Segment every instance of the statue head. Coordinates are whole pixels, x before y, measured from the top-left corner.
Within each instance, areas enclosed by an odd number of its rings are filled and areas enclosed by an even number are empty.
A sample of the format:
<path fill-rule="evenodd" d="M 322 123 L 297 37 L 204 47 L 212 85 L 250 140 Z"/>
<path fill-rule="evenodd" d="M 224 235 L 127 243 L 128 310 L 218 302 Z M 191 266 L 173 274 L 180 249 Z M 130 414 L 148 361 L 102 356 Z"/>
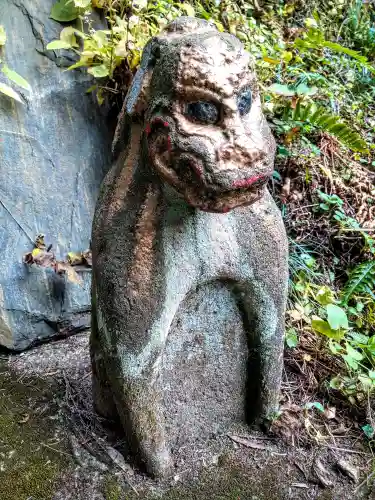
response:
<path fill-rule="evenodd" d="M 250 57 L 238 39 L 232 35 L 219 32 L 214 25 L 203 20 L 185 17 L 173 21 L 159 36 L 153 38 L 145 48 L 140 66 L 125 101 L 125 113 L 133 120 L 141 121 L 143 128 L 143 157 L 165 182 L 171 186 L 192 206 L 205 211 L 216 212 L 225 212 L 238 206 L 251 204 L 261 197 L 273 169 L 275 142 L 262 113 L 258 85 Z"/>

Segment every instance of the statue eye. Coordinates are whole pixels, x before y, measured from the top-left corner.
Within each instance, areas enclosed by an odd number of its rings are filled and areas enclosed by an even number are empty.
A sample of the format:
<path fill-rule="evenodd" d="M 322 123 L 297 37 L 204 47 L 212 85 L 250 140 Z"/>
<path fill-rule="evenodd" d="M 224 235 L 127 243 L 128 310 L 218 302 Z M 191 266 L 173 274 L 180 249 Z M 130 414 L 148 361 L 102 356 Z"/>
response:
<path fill-rule="evenodd" d="M 251 89 L 249 88 L 244 88 L 238 95 L 237 100 L 237 104 L 238 110 L 241 116 L 248 114 L 250 110 L 252 102 L 252 96 Z"/>
<path fill-rule="evenodd" d="M 214 103 L 210 102 L 202 101 L 192 102 L 187 105 L 186 114 L 193 119 L 203 123 L 210 124 L 214 124 L 218 121 L 219 117 L 219 111 L 217 107 Z"/>

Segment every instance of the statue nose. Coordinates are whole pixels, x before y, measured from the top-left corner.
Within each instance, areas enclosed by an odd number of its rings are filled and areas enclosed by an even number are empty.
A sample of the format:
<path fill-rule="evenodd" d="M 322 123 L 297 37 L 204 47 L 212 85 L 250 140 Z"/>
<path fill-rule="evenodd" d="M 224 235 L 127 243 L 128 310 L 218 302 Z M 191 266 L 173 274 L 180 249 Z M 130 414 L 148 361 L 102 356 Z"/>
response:
<path fill-rule="evenodd" d="M 220 147 L 217 152 L 217 163 L 220 170 L 224 170 L 245 168 L 263 158 L 265 154 L 260 150 L 250 146 L 252 144 L 247 141 L 240 142 L 236 141 L 232 144 L 228 143 Z"/>

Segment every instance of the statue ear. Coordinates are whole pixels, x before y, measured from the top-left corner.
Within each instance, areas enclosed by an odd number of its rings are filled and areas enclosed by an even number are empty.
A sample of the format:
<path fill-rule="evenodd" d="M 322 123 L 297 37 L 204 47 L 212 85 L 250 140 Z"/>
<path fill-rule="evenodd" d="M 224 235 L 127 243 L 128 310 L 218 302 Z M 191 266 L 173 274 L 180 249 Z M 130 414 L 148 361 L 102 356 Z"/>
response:
<path fill-rule="evenodd" d="M 140 66 L 135 75 L 129 88 L 121 110 L 118 116 L 118 120 L 112 145 L 112 152 L 115 158 L 119 153 L 126 146 L 132 121 L 137 117 L 141 117 L 146 109 L 148 102 L 148 96 L 149 86 L 152 75 L 152 71 L 155 64 L 156 60 L 160 55 L 160 49 L 156 39 L 152 39 L 144 48 L 141 61 Z"/>

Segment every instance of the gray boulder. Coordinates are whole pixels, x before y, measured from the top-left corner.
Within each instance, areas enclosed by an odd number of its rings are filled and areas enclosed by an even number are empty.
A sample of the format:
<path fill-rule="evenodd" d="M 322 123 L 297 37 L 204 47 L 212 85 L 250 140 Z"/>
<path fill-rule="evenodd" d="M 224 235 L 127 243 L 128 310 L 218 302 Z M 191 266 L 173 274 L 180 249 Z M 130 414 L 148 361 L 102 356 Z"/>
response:
<path fill-rule="evenodd" d="M 83 285 L 74 284 L 50 271 L 23 264 L 22 256 L 33 248 L 33 240 L 38 233 L 45 234 L 47 243 L 52 243 L 57 258 L 65 258 L 67 252 L 84 250 L 89 246 L 92 217 L 99 187 L 110 158 L 111 133 L 107 125 L 107 111 L 98 107 L 94 96 L 84 93 L 92 83 L 86 72 L 74 71 L 63 72 L 64 67 L 73 63 L 67 51 L 64 56 L 44 49 L 48 42 L 59 37 L 62 26 L 48 17 L 54 0 L 0 0 L 0 23 L 4 25 L 7 35 L 5 58 L 8 65 L 24 77 L 32 87 L 32 93 L 24 92 L 25 104 L 23 105 L 0 94 L 0 324 L 0 344 L 11 349 L 22 350 L 39 341 L 89 326 L 91 272 L 83 273 Z"/>

